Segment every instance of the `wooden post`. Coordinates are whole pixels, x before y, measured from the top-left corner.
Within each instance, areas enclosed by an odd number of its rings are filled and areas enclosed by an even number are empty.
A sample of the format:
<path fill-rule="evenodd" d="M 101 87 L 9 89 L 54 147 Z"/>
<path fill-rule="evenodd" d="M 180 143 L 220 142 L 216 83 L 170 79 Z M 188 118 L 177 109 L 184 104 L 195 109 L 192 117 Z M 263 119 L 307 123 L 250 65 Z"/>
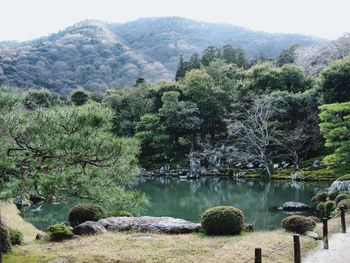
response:
<path fill-rule="evenodd" d="M 294 263 L 301 263 L 301 257 L 300 240 L 300 236 L 298 235 L 293 235 L 294 251 Z"/>
<path fill-rule="evenodd" d="M 328 236 L 328 220 L 329 219 L 325 218 L 323 220 L 323 237 L 324 249 L 329 249 Z"/>
<path fill-rule="evenodd" d="M 262 249 L 260 248 L 255 248 L 255 261 L 253 262 L 258 263 L 262 263 Z"/>
<path fill-rule="evenodd" d="M 344 206 L 342 206 L 340 207 L 341 213 L 341 221 L 342 229 L 342 233 L 346 233 L 346 226 L 345 215 L 345 211 Z"/>

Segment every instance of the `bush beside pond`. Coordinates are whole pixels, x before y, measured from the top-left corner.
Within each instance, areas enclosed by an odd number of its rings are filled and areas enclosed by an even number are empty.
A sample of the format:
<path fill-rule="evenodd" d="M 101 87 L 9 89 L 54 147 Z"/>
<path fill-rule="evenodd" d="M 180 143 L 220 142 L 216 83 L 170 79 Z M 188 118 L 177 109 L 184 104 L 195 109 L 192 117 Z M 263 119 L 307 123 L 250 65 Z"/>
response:
<path fill-rule="evenodd" d="M 202 216 L 201 226 L 205 233 L 209 235 L 227 235 L 238 234 L 242 231 L 244 227 L 243 222 L 244 224 L 244 216 L 241 210 L 233 207 L 227 206 L 220 206 L 207 209 Z"/>
<path fill-rule="evenodd" d="M 72 226 L 76 226 L 84 222 L 89 221 L 97 221 L 102 218 L 106 217 L 106 211 L 101 207 L 97 205 L 91 204 L 80 204 L 75 206 L 70 210 L 68 218 L 69 221 Z"/>
<path fill-rule="evenodd" d="M 47 230 L 49 234 L 50 240 L 55 241 L 60 241 L 68 239 L 71 239 L 74 235 L 73 231 L 72 233 L 72 228 L 62 224 L 57 224 L 50 226 Z"/>
<path fill-rule="evenodd" d="M 295 232 L 301 234 L 305 233 L 307 231 L 312 231 L 316 225 L 316 222 L 311 218 L 303 216 L 295 215 L 287 217 L 286 218 L 282 220 L 281 224 L 282 228 L 286 229 L 288 231 Z"/>
<path fill-rule="evenodd" d="M 10 237 L 10 241 L 12 245 L 21 245 L 23 242 L 23 235 L 19 230 L 15 229 L 10 229 L 9 232 Z"/>

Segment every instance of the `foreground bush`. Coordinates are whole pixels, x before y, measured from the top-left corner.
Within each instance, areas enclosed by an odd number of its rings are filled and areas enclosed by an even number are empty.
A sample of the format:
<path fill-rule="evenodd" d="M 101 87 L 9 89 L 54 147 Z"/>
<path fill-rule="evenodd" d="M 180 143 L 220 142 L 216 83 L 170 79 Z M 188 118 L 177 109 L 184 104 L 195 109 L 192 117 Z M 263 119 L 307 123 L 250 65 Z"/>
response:
<path fill-rule="evenodd" d="M 10 241 L 12 245 L 21 245 L 23 242 L 23 235 L 19 230 L 15 229 L 10 229 L 9 232 L 10 237 Z"/>
<path fill-rule="evenodd" d="M 57 224 L 50 226 L 47 230 L 49 234 L 50 240 L 55 241 L 60 241 L 72 238 L 74 235 L 71 228 L 65 225 L 61 224 Z"/>
<path fill-rule="evenodd" d="M 102 218 L 103 218 L 107 215 L 106 214 L 105 210 L 101 207 L 97 205 L 89 204 L 80 204 L 75 206 L 70 210 L 69 215 L 69 221 L 72 226 L 76 226 L 84 222 L 89 221 L 97 221 Z"/>
<path fill-rule="evenodd" d="M 290 216 L 282 220 L 281 225 L 282 227 L 288 231 L 295 232 L 301 234 L 305 233 L 307 231 L 312 231 L 316 225 L 315 221 L 312 219 L 304 216 L 294 215 L 292 216 Z"/>
<path fill-rule="evenodd" d="M 346 199 L 350 199 L 350 195 L 346 193 L 342 193 L 338 195 L 335 200 L 336 204 L 337 204 L 342 200 Z"/>
<path fill-rule="evenodd" d="M 233 207 L 227 206 L 220 206 L 207 209 L 202 216 L 201 226 L 205 233 L 209 235 L 223 235 L 238 234 L 242 231 L 244 227 L 243 222 L 244 224 L 244 216 L 241 210 Z"/>
<path fill-rule="evenodd" d="M 3 253 L 6 253 L 10 251 L 11 249 L 10 235 L 9 230 L 7 226 L 1 222 L 0 223 L 0 235 L 1 249 Z"/>

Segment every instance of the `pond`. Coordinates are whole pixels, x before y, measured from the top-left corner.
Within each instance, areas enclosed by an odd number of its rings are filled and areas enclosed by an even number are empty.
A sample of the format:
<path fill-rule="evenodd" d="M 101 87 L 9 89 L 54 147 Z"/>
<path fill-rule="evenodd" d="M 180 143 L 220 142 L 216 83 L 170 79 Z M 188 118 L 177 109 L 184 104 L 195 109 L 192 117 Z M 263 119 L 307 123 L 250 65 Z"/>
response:
<path fill-rule="evenodd" d="M 142 215 L 159 216 L 169 216 L 186 219 L 195 222 L 200 222 L 200 216 L 207 208 L 218 205 L 227 205 L 236 207 L 240 209 L 244 212 L 246 218 L 246 222 L 253 224 L 255 229 L 260 230 L 272 230 L 280 227 L 281 220 L 288 215 L 286 212 L 278 211 L 276 208 L 286 201 L 299 201 L 310 205 L 310 200 L 316 193 L 330 185 L 320 182 L 271 181 L 257 180 L 235 180 L 220 177 L 214 178 L 207 177 L 195 180 L 180 180 L 176 178 L 166 177 L 159 177 L 157 178 L 141 178 L 133 183 L 133 188 L 146 193 L 151 202 L 151 206 L 144 211 Z M 28 208 L 22 210 L 23 217 L 32 223 L 40 229 L 46 229 L 49 225 L 66 220 L 69 209 L 80 201 L 72 199 L 67 202 L 58 204 L 46 203 L 42 204 L 40 211 L 35 211 L 35 207 Z M 311 215 L 308 211 L 307 215 Z"/>

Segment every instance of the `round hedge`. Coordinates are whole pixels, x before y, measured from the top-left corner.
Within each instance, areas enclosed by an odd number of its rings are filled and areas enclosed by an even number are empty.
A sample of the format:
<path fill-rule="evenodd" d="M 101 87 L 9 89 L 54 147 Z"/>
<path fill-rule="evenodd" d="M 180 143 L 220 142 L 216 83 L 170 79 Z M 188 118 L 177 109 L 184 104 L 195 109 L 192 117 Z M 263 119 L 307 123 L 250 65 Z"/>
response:
<path fill-rule="evenodd" d="M 339 202 L 337 206 L 338 208 L 343 207 L 347 210 L 350 208 L 350 199 L 344 199 L 340 201 Z"/>
<path fill-rule="evenodd" d="M 1 249 L 3 253 L 6 253 L 10 251 L 11 249 L 10 235 L 8 227 L 2 222 L 0 220 L 0 235 Z"/>
<path fill-rule="evenodd" d="M 322 202 L 318 203 L 318 205 L 316 206 L 316 210 L 319 212 L 323 211 L 325 208 L 325 203 L 323 202 Z"/>
<path fill-rule="evenodd" d="M 325 201 L 324 207 L 325 211 L 329 212 L 333 211 L 336 207 L 336 203 L 333 201 L 327 201 L 326 203 Z"/>
<path fill-rule="evenodd" d="M 15 229 L 10 229 L 9 231 L 10 237 L 10 241 L 12 245 L 21 245 L 23 242 L 23 235 L 19 230 Z"/>
<path fill-rule="evenodd" d="M 329 195 L 325 192 L 322 192 L 318 194 L 317 197 L 320 202 L 325 202 L 327 200 L 328 196 Z"/>
<path fill-rule="evenodd" d="M 296 215 L 291 216 L 287 217 L 281 221 L 281 226 L 288 231 L 295 232 L 301 234 L 305 233 L 307 231 L 312 231 L 316 225 L 316 222 L 312 219 L 308 217 Z"/>
<path fill-rule="evenodd" d="M 202 216 L 201 226 L 205 233 L 209 235 L 226 235 L 239 234 L 244 228 L 244 216 L 242 211 L 236 208 L 229 206 L 217 206 L 206 210 Z"/>
<path fill-rule="evenodd" d="M 55 241 L 60 241 L 68 239 L 71 239 L 74 235 L 71 228 L 63 224 L 54 224 L 56 225 L 49 226 L 47 230 L 49 234 L 50 240 Z"/>
<path fill-rule="evenodd" d="M 333 200 L 332 201 L 336 200 L 336 199 L 339 194 L 338 192 L 334 192 L 329 194 L 328 195 L 329 200 Z"/>
<path fill-rule="evenodd" d="M 337 204 L 342 200 L 346 199 L 350 199 L 350 195 L 346 193 L 342 193 L 338 195 L 335 200 L 336 204 Z"/>
<path fill-rule="evenodd" d="M 97 221 L 102 218 L 103 218 L 107 215 L 106 214 L 105 210 L 101 207 L 97 205 L 91 204 L 80 204 L 75 206 L 70 210 L 68 218 L 69 221 L 72 226 L 76 226 L 84 222 L 89 221 Z"/>

